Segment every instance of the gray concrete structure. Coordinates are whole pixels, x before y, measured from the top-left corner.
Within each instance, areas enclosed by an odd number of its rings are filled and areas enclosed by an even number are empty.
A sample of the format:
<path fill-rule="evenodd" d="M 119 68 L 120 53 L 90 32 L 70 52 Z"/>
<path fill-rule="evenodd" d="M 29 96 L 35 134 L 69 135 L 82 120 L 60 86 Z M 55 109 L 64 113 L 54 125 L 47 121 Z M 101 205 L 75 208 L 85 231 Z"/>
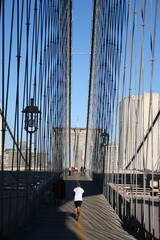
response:
<path fill-rule="evenodd" d="M 136 153 L 137 149 L 139 148 L 143 141 L 144 137 L 148 133 L 148 129 L 151 127 L 152 123 L 156 116 L 159 110 L 159 93 L 153 93 L 152 98 L 152 105 L 150 99 L 150 93 L 144 93 L 144 96 L 136 96 L 134 95 L 126 98 L 121 101 L 120 106 L 120 166 L 123 170 L 129 163 L 134 155 L 134 159 L 128 168 L 132 169 L 135 168 L 143 170 L 145 168 L 150 170 L 153 168 L 155 170 L 159 169 L 159 158 L 160 154 L 159 147 L 160 138 L 159 121 L 159 117 L 143 144 L 143 147 L 140 148 L 137 154 Z"/>
<path fill-rule="evenodd" d="M 111 143 L 109 141 L 108 146 L 107 148 L 106 146 L 107 150 L 105 156 L 105 173 L 114 171 L 114 170 L 118 169 L 118 158 L 119 154 L 118 156 L 119 146 L 119 142 L 115 142 Z"/>
<path fill-rule="evenodd" d="M 86 137 L 86 129 L 84 128 L 74 127 L 76 128 L 71 128 L 71 146 L 73 150 L 72 165 L 73 166 L 78 168 L 79 170 L 81 166 L 84 166 L 84 148 Z"/>

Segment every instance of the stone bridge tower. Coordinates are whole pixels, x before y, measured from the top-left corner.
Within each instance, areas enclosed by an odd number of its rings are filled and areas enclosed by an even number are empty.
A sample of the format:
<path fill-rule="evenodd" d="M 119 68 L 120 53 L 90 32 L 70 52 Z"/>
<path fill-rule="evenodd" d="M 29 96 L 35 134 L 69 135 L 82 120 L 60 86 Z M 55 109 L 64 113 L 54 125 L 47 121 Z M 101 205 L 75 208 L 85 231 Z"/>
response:
<path fill-rule="evenodd" d="M 83 167 L 84 165 L 84 154 L 85 148 L 84 148 L 86 137 L 86 128 L 82 128 L 76 127 L 75 128 L 71 128 L 71 146 L 73 150 L 73 161 L 72 159 L 73 166 L 78 168 L 78 171 L 82 165 Z"/>

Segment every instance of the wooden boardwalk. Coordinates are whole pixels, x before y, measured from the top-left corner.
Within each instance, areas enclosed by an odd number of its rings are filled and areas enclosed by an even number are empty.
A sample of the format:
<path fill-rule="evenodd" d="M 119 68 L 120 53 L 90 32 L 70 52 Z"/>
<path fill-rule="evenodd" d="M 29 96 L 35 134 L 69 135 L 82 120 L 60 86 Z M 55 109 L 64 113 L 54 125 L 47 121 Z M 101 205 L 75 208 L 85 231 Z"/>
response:
<path fill-rule="evenodd" d="M 80 176 L 78 173 L 73 176 L 67 176 L 65 180 L 66 186 L 66 202 L 62 205 L 58 207 L 54 207 L 52 200 L 50 205 L 43 205 L 41 209 L 37 215 L 32 219 L 30 223 L 27 227 L 16 234 L 13 238 L 15 240 L 43 240 L 69 240 L 73 239 L 84 240 L 105 240 L 109 239 L 116 240 L 122 239 L 125 240 L 136 239 L 124 230 L 121 224 L 120 220 L 112 208 L 104 197 L 99 191 L 97 187 L 94 182 L 90 180 L 87 176 Z M 81 215 L 76 223 L 75 216 L 75 210 L 72 195 L 73 188 L 76 187 L 77 180 L 80 182 L 82 187 L 85 191 L 85 196 L 83 200 Z"/>

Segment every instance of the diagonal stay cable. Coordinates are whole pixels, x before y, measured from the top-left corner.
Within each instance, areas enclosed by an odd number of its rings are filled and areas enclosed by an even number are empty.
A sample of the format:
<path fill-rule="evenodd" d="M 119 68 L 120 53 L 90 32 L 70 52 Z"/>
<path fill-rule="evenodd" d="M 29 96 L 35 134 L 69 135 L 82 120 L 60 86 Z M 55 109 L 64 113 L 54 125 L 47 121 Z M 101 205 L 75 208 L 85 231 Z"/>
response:
<path fill-rule="evenodd" d="M 9 125 L 4 117 L 2 112 L 0 107 L 0 114 L 5 122 L 5 124 L 12 139 L 17 148 L 17 150 L 20 154 L 24 161 L 26 162 L 26 159 L 21 151 L 21 150 L 18 145 L 14 136 L 14 135 L 11 130 L 9 126 Z"/>

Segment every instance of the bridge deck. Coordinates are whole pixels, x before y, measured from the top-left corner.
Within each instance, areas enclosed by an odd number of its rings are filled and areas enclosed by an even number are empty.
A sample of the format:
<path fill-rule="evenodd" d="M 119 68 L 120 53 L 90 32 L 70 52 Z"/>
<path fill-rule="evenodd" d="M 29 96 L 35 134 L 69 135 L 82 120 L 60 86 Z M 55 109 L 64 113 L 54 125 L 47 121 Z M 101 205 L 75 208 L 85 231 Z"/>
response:
<path fill-rule="evenodd" d="M 130 239 L 136 239 L 123 229 L 120 220 L 115 213 L 112 208 L 104 197 L 99 191 L 97 187 L 94 182 L 90 180 L 87 176 L 81 176 L 77 174 L 73 176 L 67 176 L 65 180 L 66 184 L 66 202 L 62 205 L 56 208 L 53 204 L 53 199 L 50 205 L 43 205 L 39 213 L 33 218 L 28 226 L 14 236 L 14 240 L 21 240 L 19 239 L 28 240 L 39 240 L 44 239 L 48 240 L 52 239 L 63 240 L 80 239 L 93 240 L 101 239 L 99 240 L 108 239 L 112 239 L 116 240 L 123 239 L 129 240 Z M 72 195 L 72 191 L 76 184 L 78 179 L 85 191 L 85 196 L 83 201 L 81 214 L 77 223 L 75 220 L 75 210 Z"/>

